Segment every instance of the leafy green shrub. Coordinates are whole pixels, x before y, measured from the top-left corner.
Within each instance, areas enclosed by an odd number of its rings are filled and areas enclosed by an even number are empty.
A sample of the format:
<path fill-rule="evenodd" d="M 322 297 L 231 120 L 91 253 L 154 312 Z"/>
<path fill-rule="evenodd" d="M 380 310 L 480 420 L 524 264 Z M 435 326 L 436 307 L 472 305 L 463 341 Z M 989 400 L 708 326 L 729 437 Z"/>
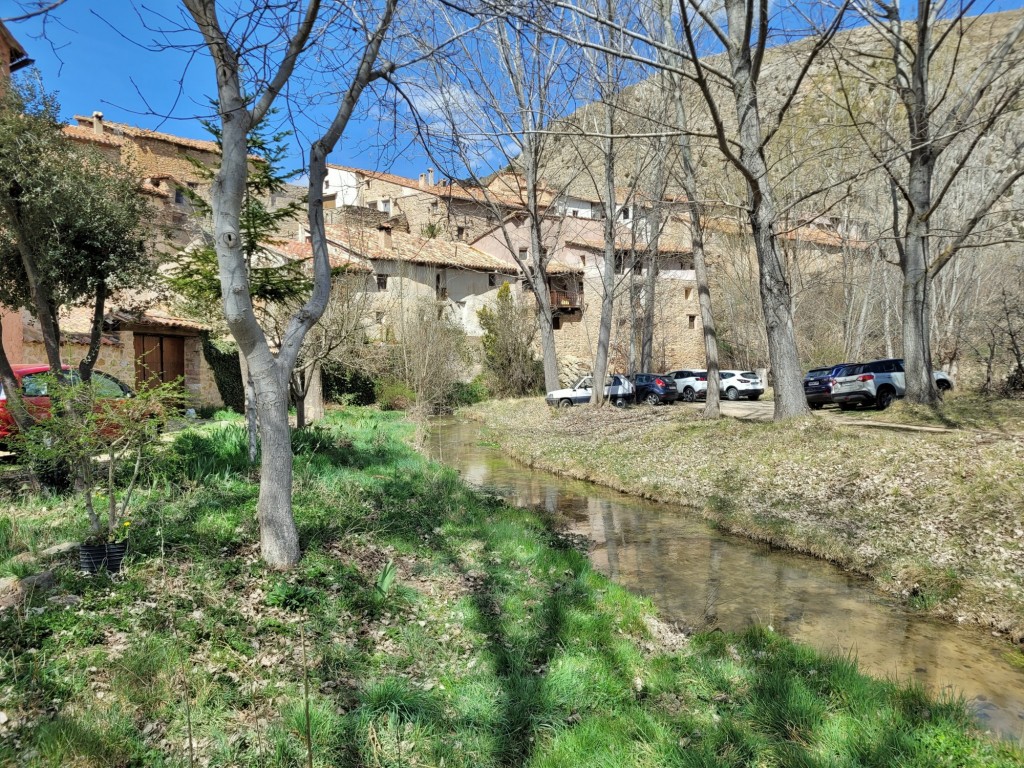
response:
<path fill-rule="evenodd" d="M 416 401 L 415 392 L 405 383 L 392 379 L 378 381 L 375 388 L 376 399 L 382 410 L 407 410 Z"/>
<path fill-rule="evenodd" d="M 447 404 L 450 408 L 456 408 L 476 404 L 488 399 L 490 392 L 482 376 L 478 376 L 469 382 L 458 382 L 454 387 L 450 394 L 450 398 Z"/>
<path fill-rule="evenodd" d="M 479 321 L 485 332 L 482 341 L 484 352 L 484 366 L 490 391 L 499 396 L 520 396 L 540 391 L 543 380 L 543 364 L 534 357 L 533 342 L 537 332 L 537 325 L 532 309 L 512 294 L 508 283 L 504 283 L 498 291 L 495 305 L 481 308 L 477 313 Z"/>
<path fill-rule="evenodd" d="M 369 405 L 375 402 L 375 383 L 374 379 L 358 371 L 346 368 L 332 361 L 327 361 L 322 364 L 322 383 L 324 400 L 328 402 L 356 405 Z"/>

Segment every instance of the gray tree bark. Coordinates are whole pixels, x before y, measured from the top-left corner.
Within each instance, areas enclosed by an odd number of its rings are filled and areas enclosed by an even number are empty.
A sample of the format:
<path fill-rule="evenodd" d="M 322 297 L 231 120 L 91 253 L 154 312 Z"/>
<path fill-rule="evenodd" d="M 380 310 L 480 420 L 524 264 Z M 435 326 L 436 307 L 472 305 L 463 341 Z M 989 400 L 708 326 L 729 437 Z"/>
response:
<path fill-rule="evenodd" d="M 391 73 L 395 66 L 388 63 L 382 71 L 373 68 L 394 13 L 396 0 L 388 0 L 374 30 L 368 30 L 365 46 L 331 123 L 322 136 L 311 145 L 309 163 L 309 220 L 313 254 L 313 291 L 308 301 L 290 317 L 276 355 L 272 351 L 253 310 L 240 234 L 240 217 L 248 170 L 248 133 L 264 118 L 294 72 L 297 59 L 307 45 L 320 11 L 320 0 L 310 1 L 295 32 L 289 35 L 279 66 L 257 94 L 247 94 L 242 82 L 243 53 L 236 49 L 220 25 L 215 0 L 182 0 L 201 34 L 215 65 L 222 144 L 221 164 L 211 188 L 215 240 L 226 322 L 246 361 L 255 391 L 261 447 L 260 485 L 258 507 L 261 554 L 271 568 L 288 569 L 295 565 L 301 556 L 298 533 L 292 513 L 292 451 L 288 420 L 289 382 L 305 335 L 323 314 L 330 296 L 331 282 L 323 213 L 323 186 L 326 175 L 326 157 L 340 138 L 367 83 Z"/>

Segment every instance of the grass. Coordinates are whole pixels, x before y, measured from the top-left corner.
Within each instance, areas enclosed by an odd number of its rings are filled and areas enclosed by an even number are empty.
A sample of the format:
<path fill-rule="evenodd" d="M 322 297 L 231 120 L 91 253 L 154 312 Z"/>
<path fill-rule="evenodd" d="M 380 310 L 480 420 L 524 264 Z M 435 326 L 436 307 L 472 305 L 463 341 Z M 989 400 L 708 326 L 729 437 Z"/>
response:
<path fill-rule="evenodd" d="M 654 620 L 651 605 L 592 571 L 585 556 L 550 529 L 544 516 L 468 489 L 454 472 L 427 463 L 405 444 L 412 428 L 392 414 L 348 408 L 296 439 L 295 510 L 305 554 L 300 566 L 286 575 L 267 571 L 258 558 L 253 472 L 245 465 L 242 425 L 227 420 L 182 434 L 150 474 L 148 489 L 138 500 L 128 569 L 117 578 L 79 576 L 69 558 L 56 562 L 56 589 L 0 616 L 0 707 L 9 721 L 0 727 L 0 764 L 35 766 L 307 766 L 307 736 L 315 766 L 849 766 L 1019 766 L 1024 754 L 976 736 L 960 702 L 931 700 L 923 691 L 863 677 L 848 658 L 821 656 L 763 629 L 682 638 Z M 9 506 L 17 512 L 0 529 L 4 557 L 80 533 L 72 499 L 24 497 Z"/>
<path fill-rule="evenodd" d="M 483 403 L 471 411 L 489 426 L 489 436 L 514 458 L 536 467 L 602 483 L 628 493 L 689 506 L 722 529 L 816 556 L 866 575 L 916 609 L 964 623 L 977 623 L 1017 641 L 1024 640 L 1024 532 L 1019 503 L 1024 482 L 1024 437 L 962 431 L 937 433 L 858 428 L 818 417 L 781 424 L 730 419 L 705 422 L 691 409 L 671 408 L 556 412 L 534 400 Z M 652 444 L 670 450 L 673 461 L 651 460 Z M 1017 404 L 1016 418 L 1024 414 L 1024 404 Z"/>
<path fill-rule="evenodd" d="M 945 396 L 941 406 L 933 407 L 915 405 L 902 400 L 895 403 L 882 414 L 869 408 L 843 412 L 842 417 L 862 421 L 877 421 L 915 426 L 973 430 L 1018 435 L 1024 434 L 1024 402 L 1005 398 L 991 397 L 971 392 L 954 391 Z"/>

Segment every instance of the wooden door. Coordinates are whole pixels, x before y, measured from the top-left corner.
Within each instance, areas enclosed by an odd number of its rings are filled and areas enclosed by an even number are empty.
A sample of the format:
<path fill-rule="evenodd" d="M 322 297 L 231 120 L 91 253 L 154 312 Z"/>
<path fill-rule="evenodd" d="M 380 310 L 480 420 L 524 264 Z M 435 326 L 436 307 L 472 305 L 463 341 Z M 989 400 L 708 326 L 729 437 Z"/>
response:
<path fill-rule="evenodd" d="M 184 337 L 134 333 L 136 386 L 140 388 L 148 385 L 171 382 L 184 377 L 185 370 L 184 359 Z"/>

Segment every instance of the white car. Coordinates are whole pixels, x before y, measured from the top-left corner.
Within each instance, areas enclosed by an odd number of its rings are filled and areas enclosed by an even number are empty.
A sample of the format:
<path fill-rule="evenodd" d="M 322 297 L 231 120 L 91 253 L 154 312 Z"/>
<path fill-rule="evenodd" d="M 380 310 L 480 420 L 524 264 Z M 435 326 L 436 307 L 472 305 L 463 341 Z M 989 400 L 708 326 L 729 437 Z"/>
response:
<path fill-rule="evenodd" d="M 546 395 L 546 403 L 553 407 L 565 408 L 578 404 L 583 404 L 591 401 L 593 392 L 594 380 L 592 376 L 584 376 L 572 387 L 551 392 Z M 635 392 L 634 386 L 626 376 L 615 374 L 607 378 L 605 390 L 605 395 L 616 407 L 623 407 L 628 403 L 633 401 Z"/>
<path fill-rule="evenodd" d="M 758 400 L 764 393 L 764 387 L 761 380 L 755 372 L 738 370 L 720 370 L 721 382 L 721 393 L 729 400 L 737 400 L 741 398 L 746 398 L 752 400 Z"/>
<path fill-rule="evenodd" d="M 679 401 L 692 402 L 698 399 L 705 399 L 707 390 L 707 370 L 677 370 L 669 372 L 667 376 L 673 378 L 677 388 Z"/>

